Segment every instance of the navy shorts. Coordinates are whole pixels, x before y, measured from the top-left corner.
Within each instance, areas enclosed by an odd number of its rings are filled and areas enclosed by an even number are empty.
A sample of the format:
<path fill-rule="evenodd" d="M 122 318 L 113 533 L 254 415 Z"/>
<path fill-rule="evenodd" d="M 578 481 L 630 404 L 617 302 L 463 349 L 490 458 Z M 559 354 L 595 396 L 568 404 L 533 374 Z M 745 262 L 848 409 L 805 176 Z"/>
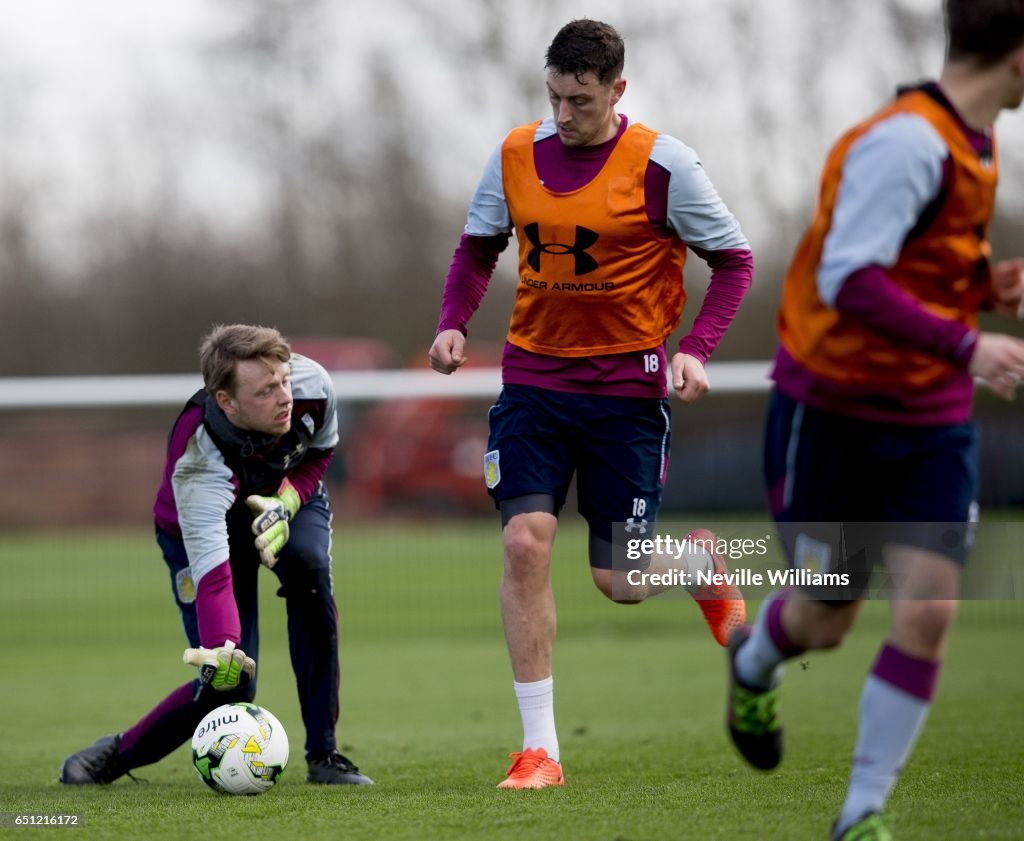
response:
<path fill-rule="evenodd" d="M 977 511 L 978 473 L 978 434 L 973 422 L 932 427 L 873 422 L 819 410 L 790 399 L 776 390 L 770 398 L 765 435 L 765 475 L 770 507 L 794 566 L 805 566 L 808 557 L 827 555 L 833 568 L 844 561 L 853 573 L 866 575 L 878 560 L 884 543 L 902 543 L 945 555 L 962 564 L 966 559 Z"/>
<path fill-rule="evenodd" d="M 579 512 L 588 522 L 592 536 L 612 542 L 614 522 L 645 529 L 654 523 L 661 503 L 671 440 L 671 415 L 667 399 L 585 395 L 520 385 L 506 385 L 489 413 L 490 435 L 484 466 L 488 491 L 500 509 L 502 501 L 533 494 L 552 495 L 558 513 L 564 505 L 572 477 L 576 475 Z"/>

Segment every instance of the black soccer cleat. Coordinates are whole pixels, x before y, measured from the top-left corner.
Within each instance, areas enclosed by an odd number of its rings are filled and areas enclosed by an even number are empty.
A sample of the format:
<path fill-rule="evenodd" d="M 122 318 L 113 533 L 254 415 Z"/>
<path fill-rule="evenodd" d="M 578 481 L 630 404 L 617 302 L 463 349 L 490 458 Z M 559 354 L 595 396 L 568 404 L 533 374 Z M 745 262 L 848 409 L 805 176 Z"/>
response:
<path fill-rule="evenodd" d="M 311 754 L 307 757 L 308 773 L 306 779 L 308 783 L 338 785 L 373 785 L 375 781 L 360 773 L 358 768 L 346 757 L 336 751 L 324 754 Z"/>
<path fill-rule="evenodd" d="M 122 733 L 102 737 L 88 747 L 67 757 L 62 764 L 59 779 L 61 783 L 72 785 L 102 785 L 111 783 L 128 772 L 120 756 L 119 749 Z"/>
<path fill-rule="evenodd" d="M 746 761 L 759 770 L 772 770 L 780 764 L 783 751 L 783 731 L 778 707 L 779 697 L 779 688 L 776 684 L 766 689 L 756 689 L 740 683 L 736 675 L 735 662 L 736 652 L 749 636 L 749 628 L 740 628 L 731 635 L 728 648 L 729 668 L 729 695 L 727 701 L 727 719 L 728 729 L 733 742 Z"/>

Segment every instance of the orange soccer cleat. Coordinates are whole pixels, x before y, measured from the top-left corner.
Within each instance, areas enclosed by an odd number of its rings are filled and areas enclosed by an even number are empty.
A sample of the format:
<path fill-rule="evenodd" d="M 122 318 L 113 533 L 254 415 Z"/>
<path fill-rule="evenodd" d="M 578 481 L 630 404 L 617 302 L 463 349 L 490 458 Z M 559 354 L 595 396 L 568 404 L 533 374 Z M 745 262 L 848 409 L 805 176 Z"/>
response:
<path fill-rule="evenodd" d="M 550 758 L 544 748 L 526 748 L 522 752 L 509 754 L 509 758 L 514 761 L 505 774 L 507 778 L 498 784 L 497 788 L 516 789 L 538 789 L 551 786 L 564 786 L 564 779 L 560 763 Z"/>
<path fill-rule="evenodd" d="M 733 631 L 744 626 L 746 617 L 745 601 L 738 587 L 728 583 L 714 584 L 708 583 L 691 592 L 692 597 L 696 600 L 712 634 L 719 645 L 726 647 Z M 727 574 L 729 570 L 724 558 L 714 548 L 718 541 L 718 537 L 708 529 L 695 529 L 688 534 L 687 540 L 695 542 L 702 546 L 713 557 L 714 573 Z"/>

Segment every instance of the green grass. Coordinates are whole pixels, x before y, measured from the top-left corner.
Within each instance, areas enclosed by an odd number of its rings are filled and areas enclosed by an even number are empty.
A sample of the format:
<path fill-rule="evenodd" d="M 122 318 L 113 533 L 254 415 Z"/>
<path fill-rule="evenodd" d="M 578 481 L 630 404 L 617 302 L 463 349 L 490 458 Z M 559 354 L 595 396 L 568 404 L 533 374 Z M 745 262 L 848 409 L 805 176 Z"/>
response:
<path fill-rule="evenodd" d="M 765 776 L 743 766 L 723 731 L 724 659 L 690 603 L 674 599 L 625 608 L 607 603 L 589 583 L 582 532 L 569 521 L 558 539 L 554 572 L 560 624 L 555 656 L 557 713 L 567 787 L 528 793 L 494 790 L 521 735 L 497 608 L 500 555 L 497 525 L 345 525 L 335 534 L 335 580 L 342 625 L 342 716 L 338 734 L 344 749 L 379 785 L 364 789 L 312 787 L 304 784 L 303 735 L 286 648 L 283 604 L 273 596 L 273 575 L 263 572 L 259 701 L 279 716 L 290 734 L 293 761 L 278 787 L 261 797 L 230 799 L 210 794 L 193 773 L 185 747 L 138 773 L 146 782 L 119 781 L 110 787 L 68 790 L 55 781 L 62 758 L 104 733 L 126 728 L 190 672 L 178 662 L 184 641 L 157 547 L 146 533 L 0 535 L 0 720 L 3 724 L 0 812 L 79 813 L 86 817 L 82 837 L 131 839 L 199 837 L 406 839 L 529 839 L 651 841 L 655 839 L 824 839 L 844 795 L 860 686 L 886 627 L 886 605 L 868 604 L 860 626 L 840 652 L 811 656 L 789 668 L 784 693 L 788 756 L 779 772 Z M 1024 825 L 1024 673 L 1020 668 L 1024 611 L 1020 602 L 964 602 L 927 728 L 891 802 L 891 824 L 900 839 L 1021 838 Z"/>

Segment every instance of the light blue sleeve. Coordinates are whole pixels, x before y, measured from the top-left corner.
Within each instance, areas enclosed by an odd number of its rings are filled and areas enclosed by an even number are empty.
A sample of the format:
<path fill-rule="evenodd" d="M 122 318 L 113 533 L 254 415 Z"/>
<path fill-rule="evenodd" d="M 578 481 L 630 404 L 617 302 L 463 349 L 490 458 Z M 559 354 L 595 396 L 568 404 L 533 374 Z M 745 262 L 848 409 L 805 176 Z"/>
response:
<path fill-rule="evenodd" d="M 944 162 L 949 150 L 934 128 L 922 117 L 912 114 L 897 114 L 875 125 L 852 145 L 844 163 L 831 227 L 825 241 L 817 276 L 819 295 L 827 306 L 833 307 L 844 280 L 858 270 L 873 265 L 891 267 L 896 261 L 905 239 L 941 188 Z"/>
<path fill-rule="evenodd" d="M 316 433 L 310 445 L 318 449 L 331 449 L 338 445 L 339 437 L 336 393 L 332 380 L 324 368 L 314 360 L 298 354 L 293 354 L 291 380 L 293 399 L 324 400 L 326 404 L 324 424 Z"/>
<path fill-rule="evenodd" d="M 488 160 L 471 202 L 464 233 L 473 236 L 492 236 L 509 233 L 513 228 L 503 186 L 502 155 L 502 142 L 492 153 Z M 551 118 L 546 118 L 538 126 L 534 136 L 534 142 L 538 142 L 556 133 L 554 122 Z"/>
<path fill-rule="evenodd" d="M 504 233 L 509 233 L 513 228 L 503 186 L 501 144 L 493 152 L 488 160 L 471 202 L 464 232 L 472 236 L 493 236 Z"/>
<path fill-rule="evenodd" d="M 204 427 L 200 426 L 189 441 L 185 452 L 175 465 L 171 478 L 183 540 L 186 548 L 192 578 L 197 587 L 206 573 L 229 558 L 229 551 L 226 514 L 235 501 L 235 489 L 232 472 Z"/>
<path fill-rule="evenodd" d="M 669 172 L 667 224 L 686 244 L 710 251 L 729 249 L 750 249 L 749 244 L 737 221 L 718 194 L 695 151 L 677 139 L 668 135 L 658 134 L 651 155 L 651 160 Z"/>
<path fill-rule="evenodd" d="M 326 405 L 324 426 L 318 432 L 312 443 L 313 448 L 324 449 L 332 449 L 338 445 L 340 436 L 337 407 L 337 398 L 333 383 L 329 375 L 321 367 L 321 372 L 323 376 Z"/>

